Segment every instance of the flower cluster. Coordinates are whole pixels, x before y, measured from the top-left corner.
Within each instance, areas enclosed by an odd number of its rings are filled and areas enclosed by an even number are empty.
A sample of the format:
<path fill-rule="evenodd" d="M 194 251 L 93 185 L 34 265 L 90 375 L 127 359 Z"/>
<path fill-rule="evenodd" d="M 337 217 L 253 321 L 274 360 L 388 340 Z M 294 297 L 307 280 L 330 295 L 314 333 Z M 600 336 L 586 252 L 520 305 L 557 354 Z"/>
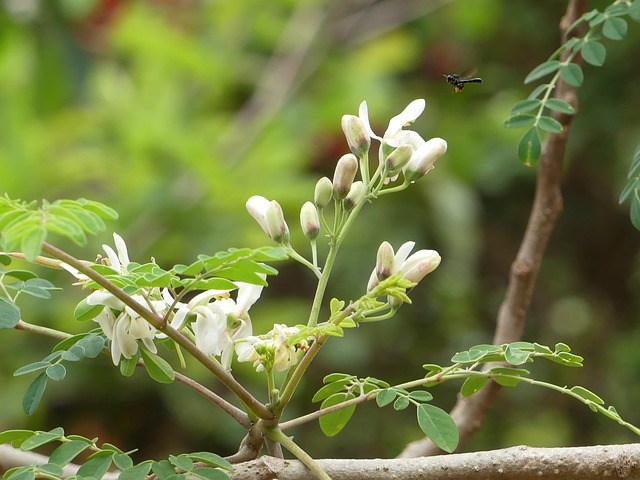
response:
<path fill-rule="evenodd" d="M 250 336 L 238 342 L 236 348 L 238 356 L 238 361 L 243 362 L 247 361 L 252 362 L 257 371 L 271 370 L 282 371 L 287 369 L 297 363 L 297 350 L 304 350 L 306 347 L 306 342 L 299 343 L 295 345 L 290 345 L 290 339 L 301 332 L 298 327 L 289 327 L 283 324 L 275 324 L 272 330 L 266 334 L 258 336 Z"/>

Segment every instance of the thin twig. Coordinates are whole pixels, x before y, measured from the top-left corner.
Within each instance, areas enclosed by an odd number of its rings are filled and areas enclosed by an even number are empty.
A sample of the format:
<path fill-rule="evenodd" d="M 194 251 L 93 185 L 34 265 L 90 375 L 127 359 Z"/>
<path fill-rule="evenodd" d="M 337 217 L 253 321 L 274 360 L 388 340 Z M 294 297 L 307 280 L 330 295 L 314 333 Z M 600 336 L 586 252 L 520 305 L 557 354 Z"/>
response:
<path fill-rule="evenodd" d="M 497 324 L 493 341 L 495 345 L 516 341 L 522 337 L 531 298 L 546 246 L 562 209 L 561 178 L 566 145 L 573 116 L 554 112 L 553 116 L 563 125 L 563 131 L 558 134 L 549 134 L 543 144 L 541 157 L 538 164 L 538 172 L 535 196 L 528 224 L 517 256 L 512 264 L 507 292 L 498 313 Z M 481 426 L 486 412 L 500 388 L 495 382 L 489 382 L 485 387 L 471 397 L 460 397 L 450 413 L 458 426 L 461 443 Z M 567 40 L 566 29 L 587 10 L 588 0 L 570 0 L 565 14 L 560 25 L 563 43 Z M 399 457 L 415 457 L 444 453 L 428 439 L 424 438 L 407 445 Z M 560 79 L 554 96 L 569 102 L 577 112 L 577 90 Z"/>

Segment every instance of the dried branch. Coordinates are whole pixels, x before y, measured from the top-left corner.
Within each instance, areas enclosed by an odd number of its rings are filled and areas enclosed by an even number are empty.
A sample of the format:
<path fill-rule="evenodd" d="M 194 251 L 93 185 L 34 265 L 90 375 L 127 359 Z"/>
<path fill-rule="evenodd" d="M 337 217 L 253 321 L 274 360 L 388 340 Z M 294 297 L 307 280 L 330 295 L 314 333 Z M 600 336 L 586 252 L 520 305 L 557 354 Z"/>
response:
<path fill-rule="evenodd" d="M 527 227 L 519 250 L 511 268 L 507 292 L 498 313 L 497 324 L 493 341 L 495 345 L 519 340 L 522 336 L 533 290 L 548 241 L 563 207 L 561 189 L 562 168 L 566 145 L 573 117 L 568 115 L 554 112 L 553 116 L 563 125 L 563 131 L 558 134 L 549 134 L 543 144 L 541 157 L 538 164 L 538 172 L 535 196 Z M 451 413 L 459 428 L 461 443 L 481 426 L 486 412 L 500 388 L 496 383 L 490 382 L 483 389 L 473 396 L 465 398 L 460 396 Z M 588 0 L 570 0 L 565 14 L 560 23 L 563 44 L 568 38 L 565 30 L 587 10 Z M 438 454 L 443 452 L 425 437 L 407 445 L 399 457 L 404 458 Z M 555 92 L 555 97 L 565 100 L 577 110 L 577 89 L 560 80 Z M 565 59 L 566 51 L 561 58 Z"/>

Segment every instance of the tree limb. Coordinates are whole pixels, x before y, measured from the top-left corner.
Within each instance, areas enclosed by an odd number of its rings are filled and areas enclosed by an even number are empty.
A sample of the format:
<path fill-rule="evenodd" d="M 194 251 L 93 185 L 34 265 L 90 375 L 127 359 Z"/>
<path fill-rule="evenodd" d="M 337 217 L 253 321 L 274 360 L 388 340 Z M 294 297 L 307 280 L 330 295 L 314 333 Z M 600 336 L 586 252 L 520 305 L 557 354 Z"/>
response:
<path fill-rule="evenodd" d="M 512 265 L 506 294 L 498 313 L 493 343 L 500 344 L 519 340 L 522 336 L 533 290 L 548 241 L 563 207 L 562 196 L 560 187 L 564 154 L 573 116 L 554 112 L 553 117 L 563 125 L 562 133 L 548 135 L 543 144 L 541 157 L 538 164 L 538 172 L 535 196 L 527 227 L 517 255 Z M 481 426 L 486 412 L 500 388 L 495 382 L 489 382 L 485 387 L 471 397 L 460 397 L 451 412 L 460 432 L 461 443 Z M 587 10 L 588 0 L 570 0 L 565 14 L 560 23 L 563 44 L 568 38 L 566 29 Z M 407 445 L 398 457 L 405 458 L 444 453 L 432 443 L 427 437 Z M 560 79 L 555 92 L 555 97 L 569 102 L 577 112 L 577 97 L 576 88 L 569 85 Z M 563 52 L 561 60 L 565 59 L 567 52 Z"/>

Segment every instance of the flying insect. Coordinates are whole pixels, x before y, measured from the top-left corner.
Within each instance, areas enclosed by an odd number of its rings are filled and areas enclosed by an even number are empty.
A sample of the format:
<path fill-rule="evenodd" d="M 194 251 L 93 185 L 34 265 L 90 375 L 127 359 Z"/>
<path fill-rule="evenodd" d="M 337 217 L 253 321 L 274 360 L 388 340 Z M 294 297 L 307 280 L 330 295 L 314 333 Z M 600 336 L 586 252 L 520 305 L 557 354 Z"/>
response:
<path fill-rule="evenodd" d="M 462 80 L 461 75 L 455 74 L 442 75 L 445 77 L 447 83 L 452 84 L 454 93 L 458 93 L 463 89 L 465 84 L 470 83 L 481 83 L 484 81 L 479 77 L 463 79 Z"/>

